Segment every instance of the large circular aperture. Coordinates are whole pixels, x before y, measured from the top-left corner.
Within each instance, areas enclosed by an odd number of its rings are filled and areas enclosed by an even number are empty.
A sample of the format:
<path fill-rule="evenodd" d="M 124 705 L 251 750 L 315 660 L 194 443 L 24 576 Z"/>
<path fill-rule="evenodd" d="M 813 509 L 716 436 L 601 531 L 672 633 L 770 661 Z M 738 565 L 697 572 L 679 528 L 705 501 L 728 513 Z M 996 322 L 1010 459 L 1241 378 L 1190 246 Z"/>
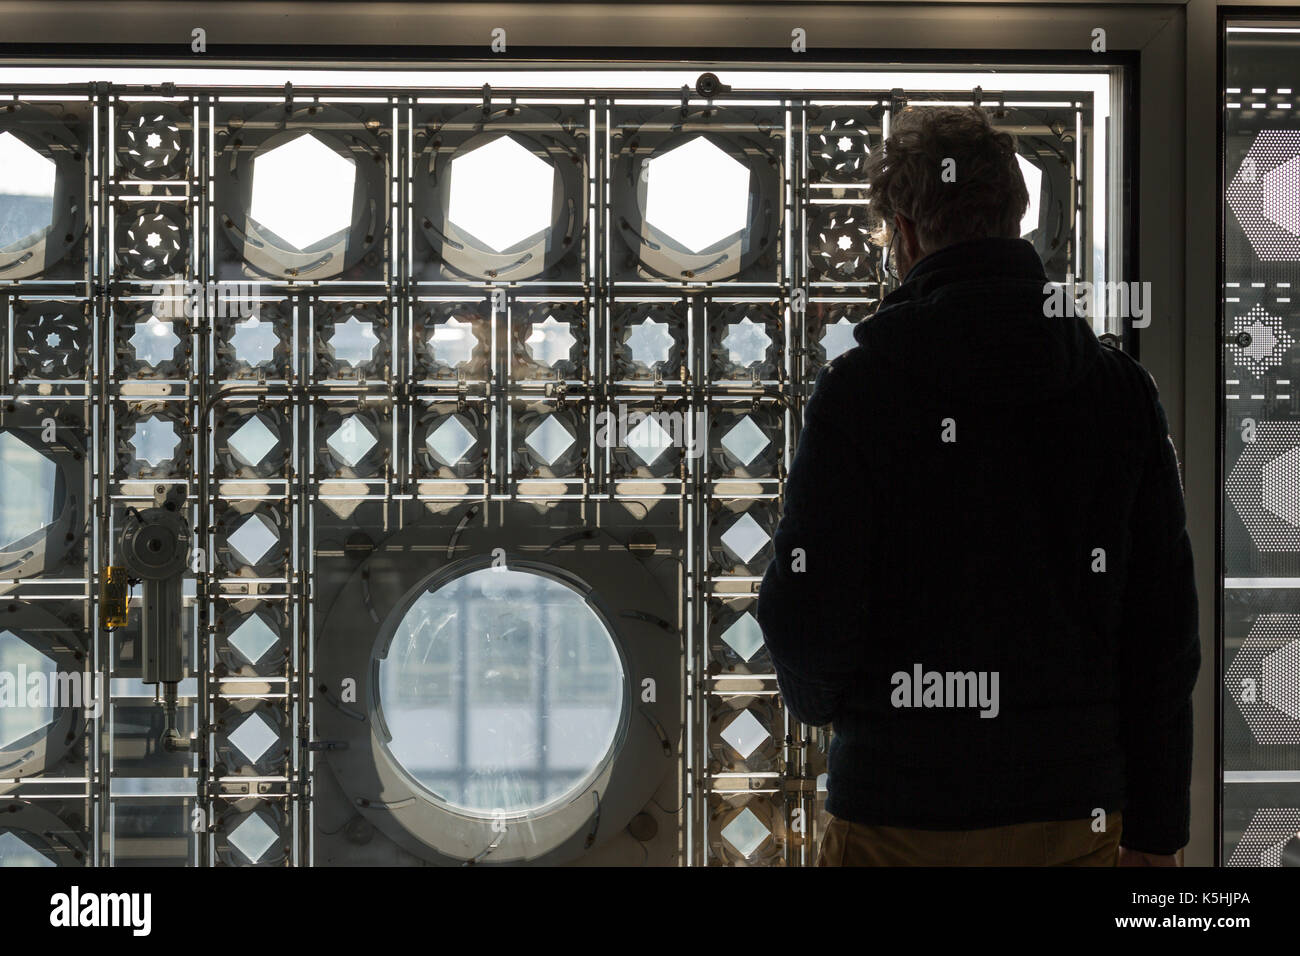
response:
<path fill-rule="evenodd" d="M 501 567 L 471 571 L 419 595 L 399 621 L 385 655 L 378 662 L 378 708 L 389 737 L 386 748 L 397 763 L 443 806 L 471 814 L 533 814 L 575 796 L 603 770 L 618 737 L 625 704 L 625 676 L 620 654 L 606 623 L 576 590 L 547 575 Z"/>

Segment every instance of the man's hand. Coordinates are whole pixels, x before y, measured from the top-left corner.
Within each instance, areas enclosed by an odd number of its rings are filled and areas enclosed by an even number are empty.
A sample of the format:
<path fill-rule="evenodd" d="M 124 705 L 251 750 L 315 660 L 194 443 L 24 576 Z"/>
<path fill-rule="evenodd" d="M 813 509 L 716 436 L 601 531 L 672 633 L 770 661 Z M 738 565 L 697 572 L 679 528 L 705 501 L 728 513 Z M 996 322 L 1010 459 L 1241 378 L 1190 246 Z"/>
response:
<path fill-rule="evenodd" d="M 1175 854 L 1167 855 L 1153 854 L 1134 850 L 1121 846 L 1119 850 L 1118 866 L 1142 867 L 1151 866 L 1164 866 L 1181 867 L 1183 863 L 1183 851 L 1179 850 Z"/>

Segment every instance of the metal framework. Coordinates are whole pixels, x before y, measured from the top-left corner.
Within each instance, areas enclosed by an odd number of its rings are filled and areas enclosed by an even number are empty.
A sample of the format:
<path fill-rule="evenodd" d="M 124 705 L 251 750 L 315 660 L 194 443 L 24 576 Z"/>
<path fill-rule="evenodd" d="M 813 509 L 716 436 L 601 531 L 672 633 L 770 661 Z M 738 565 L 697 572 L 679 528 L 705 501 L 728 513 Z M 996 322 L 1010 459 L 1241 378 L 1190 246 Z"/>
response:
<path fill-rule="evenodd" d="M 64 830 L 45 855 L 100 865 L 156 862 L 271 866 L 339 862 L 370 839 L 346 813 L 323 820 L 317 770 L 333 744 L 319 733 L 318 647 L 334 595 L 387 540 L 414 528 L 450 550 L 465 527 L 496 536 L 544 528 L 555 532 L 542 553 L 581 549 L 583 529 L 600 529 L 649 562 L 675 607 L 666 629 L 680 640 L 680 738 L 670 741 L 677 769 L 629 832 L 637 845 L 610 851 L 609 862 L 730 865 L 809 865 L 819 841 L 825 739 L 787 717 L 749 612 L 764 568 L 803 405 L 821 366 L 847 343 L 838 329 L 868 315 L 888 288 L 876 249 L 868 244 L 860 163 L 907 99 L 981 103 L 1000 121 L 1062 156 L 1053 194 L 1061 215 L 1048 257 L 1056 278 L 1094 275 L 1092 219 L 1074 213 L 1111 200 L 1091 190 L 1092 94 L 1010 90 L 858 90 L 833 94 L 762 88 L 706 100 L 689 90 L 439 89 L 97 86 L 6 88 L 0 129 L 56 123 L 55 154 L 83 170 L 86 227 L 45 270 L 0 284 L 4 333 L 0 427 L 37 430 L 51 417 L 80 464 L 84 507 L 69 555 L 0 585 L 17 608 L 53 608 L 112 688 L 102 715 L 88 719 L 68 757 L 36 778 L 0 772 L 0 804 L 52 811 Z M 195 753 L 169 753 L 158 745 L 162 713 L 139 680 L 138 633 L 100 628 L 99 588 L 125 514 L 172 484 L 186 485 L 198 552 L 186 595 L 192 674 L 179 729 L 197 738 Z M 469 248 L 446 214 L 446 163 L 510 131 L 563 173 L 561 189 L 581 214 L 549 224 L 528 257 Z M 241 217 L 251 162 L 305 129 L 339 141 L 365 172 L 343 246 L 294 256 Z M 662 251 L 636 188 L 640 163 L 703 132 L 752 173 L 750 243 L 737 253 Z M 638 439 L 597 437 L 626 413 L 679 413 L 684 431 L 670 453 L 646 459 Z M 542 362 L 529 339 L 557 316 L 572 334 L 567 353 Z M 356 317 L 376 335 L 368 359 L 341 359 L 343 325 Z M 662 360 L 646 363 L 630 341 L 645 322 L 667 334 Z M 560 422 L 571 442 L 553 458 L 528 440 L 547 422 Z M 450 421 L 467 433 L 468 449 L 453 459 L 429 442 Z M 240 649 L 237 631 L 254 618 L 276 639 L 259 654 Z M 145 361 L 135 335 L 175 335 L 171 352 Z M 239 733 L 254 720 L 272 741 L 251 757 Z M 469 343 L 464 362 L 440 360 L 437 341 Z M 147 461 L 140 446 L 172 435 L 174 449 Z M 244 448 L 259 433 L 271 436 L 262 456 Z M 271 541 L 261 552 L 243 541 L 256 532 Z M 352 840 L 321 850 L 322 840 L 341 832 Z M 736 451 L 740 431 L 757 451 Z"/>

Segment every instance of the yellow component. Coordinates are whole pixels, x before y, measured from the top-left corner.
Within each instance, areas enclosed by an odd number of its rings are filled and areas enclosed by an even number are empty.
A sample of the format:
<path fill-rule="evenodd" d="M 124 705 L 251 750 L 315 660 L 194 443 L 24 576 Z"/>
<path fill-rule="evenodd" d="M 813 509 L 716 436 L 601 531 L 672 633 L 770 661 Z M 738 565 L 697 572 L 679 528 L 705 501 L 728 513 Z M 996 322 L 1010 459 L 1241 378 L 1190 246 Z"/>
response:
<path fill-rule="evenodd" d="M 110 566 L 105 569 L 101 585 L 101 623 L 103 628 L 109 630 L 125 627 L 128 621 L 128 610 L 129 588 L 127 570 L 120 566 Z"/>

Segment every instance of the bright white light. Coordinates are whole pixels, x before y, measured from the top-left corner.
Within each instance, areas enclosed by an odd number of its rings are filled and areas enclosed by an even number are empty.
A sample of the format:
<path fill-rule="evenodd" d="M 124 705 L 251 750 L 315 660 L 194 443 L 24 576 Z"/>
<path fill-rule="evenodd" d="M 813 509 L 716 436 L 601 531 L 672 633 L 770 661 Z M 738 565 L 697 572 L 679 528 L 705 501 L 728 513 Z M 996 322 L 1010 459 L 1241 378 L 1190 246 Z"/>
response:
<path fill-rule="evenodd" d="M 277 638 L 260 615 L 252 614 L 233 631 L 228 639 L 228 643 L 238 651 L 245 659 L 254 664 L 277 643 Z"/>
<path fill-rule="evenodd" d="M 331 451 L 350 468 L 355 468 L 377 444 L 377 439 L 367 424 L 359 416 L 351 415 L 327 438 L 327 444 Z"/>
<path fill-rule="evenodd" d="M 261 515 L 254 514 L 249 517 L 232 533 L 228 536 L 227 543 L 235 554 L 248 565 L 257 565 L 279 541 L 279 535 Z"/>
<path fill-rule="evenodd" d="M 720 442 L 724 448 L 744 465 L 747 466 L 770 444 L 770 440 L 760 427 L 749 416 L 745 416 L 721 438 Z"/>
<path fill-rule="evenodd" d="M 6 747 L 50 724 L 54 718 L 54 708 L 47 703 L 30 706 L 27 689 L 24 685 L 4 706 L 0 706 L 0 747 Z M 10 676 L 10 680 L 17 681 L 19 674 L 52 676 L 57 668 L 56 662 L 17 635 L 9 631 L 0 631 L 0 672 Z"/>
<path fill-rule="evenodd" d="M 549 415 L 525 438 L 525 443 L 549 465 L 553 465 L 574 443 L 575 438 L 565 425 L 554 415 Z"/>
<path fill-rule="evenodd" d="M 460 421 L 456 416 L 450 415 L 439 426 L 431 430 L 426 439 L 426 444 L 434 458 L 446 467 L 451 467 L 460 461 L 475 442 L 475 437 Z"/>
<path fill-rule="evenodd" d="M 673 436 L 661 426 L 654 415 L 648 415 L 628 432 L 626 440 L 627 448 L 639 457 L 647 467 L 652 466 L 673 443 Z"/>
<path fill-rule="evenodd" d="M 0 544 L 5 547 L 45 527 L 53 518 L 56 465 L 52 460 L 21 440 L 9 431 L 0 431 Z"/>
<path fill-rule="evenodd" d="M 1029 203 L 1021 222 L 1020 235 L 1023 237 L 1039 228 L 1042 179 L 1042 170 L 1019 154 L 1015 155 L 1028 193 Z"/>
<path fill-rule="evenodd" d="M 452 160 L 448 217 L 452 222 L 496 251 L 502 252 L 548 227 L 552 219 L 555 169 L 507 134 Z"/>
<path fill-rule="evenodd" d="M 739 322 L 730 324 L 722 342 L 723 347 L 727 349 L 732 364 L 745 368 L 764 361 L 768 349 L 772 343 L 762 323 L 754 323 L 750 318 L 746 317 Z"/>
<path fill-rule="evenodd" d="M 744 229 L 749 220 L 749 192 L 750 170 L 702 135 L 648 161 L 645 217 L 648 222 L 695 254 Z"/>
<path fill-rule="evenodd" d="M 8 131 L 0 133 L 0 248 L 7 247 L 47 230 L 53 222 L 53 201 L 56 173 L 55 162 L 30 147 Z"/>
<path fill-rule="evenodd" d="M 631 327 L 626 339 L 634 363 L 650 367 L 668 361 L 674 340 L 667 323 L 647 319 Z"/>
<path fill-rule="evenodd" d="M 721 835 L 747 860 L 771 833 L 749 808 L 745 807 L 728 825 L 721 830 Z"/>
<path fill-rule="evenodd" d="M 552 367 L 558 362 L 567 360 L 576 339 L 571 332 L 569 324 L 557 321 L 554 317 L 549 316 L 542 322 L 533 322 L 531 332 L 525 342 L 534 360 L 548 367 Z"/>
<path fill-rule="evenodd" d="M 753 615 L 747 611 L 731 624 L 721 636 L 722 640 L 735 650 L 746 662 L 765 644 L 761 629 Z"/>
<path fill-rule="evenodd" d="M 309 133 L 253 158 L 253 182 L 249 216 L 300 250 L 350 227 L 356 171 L 355 162 L 344 157 Z"/>
<path fill-rule="evenodd" d="M 228 839 L 231 844 L 253 863 L 258 862 L 277 839 L 276 831 L 262 819 L 261 814 L 253 813 L 231 832 Z"/>
<path fill-rule="evenodd" d="M 255 468 L 278 443 L 278 437 L 254 414 L 229 438 L 228 445 L 232 453 L 246 465 Z"/>
<path fill-rule="evenodd" d="M 336 360 L 341 363 L 346 363 L 356 369 L 372 360 L 378 341 L 370 323 L 361 321 L 350 315 L 346 322 L 334 323 L 334 332 L 330 342 Z"/>
<path fill-rule="evenodd" d="M 856 346 L 856 340 L 854 336 L 854 330 L 856 323 L 851 322 L 847 317 L 842 317 L 838 322 L 829 324 L 825 327 L 820 341 L 828 362 Z"/>
<path fill-rule="evenodd" d="M 719 735 L 738 752 L 742 758 L 748 758 L 770 735 L 768 731 L 750 711 L 745 709 Z"/>
<path fill-rule="evenodd" d="M 156 316 L 152 316 L 145 322 L 136 322 L 135 332 L 129 341 L 133 348 L 137 359 L 153 368 L 171 358 L 180 340 L 172 330 L 172 323 L 162 321 Z"/>
<path fill-rule="evenodd" d="M 455 367 L 470 361 L 477 343 L 471 324 L 453 317 L 435 327 L 430 338 L 430 348 L 434 358 L 437 362 L 451 367 Z"/>
<path fill-rule="evenodd" d="M 721 537 L 722 544 L 743 562 L 748 562 L 768 543 L 769 537 L 758 523 L 747 513 L 742 515 Z"/>
<path fill-rule="evenodd" d="M 130 441 L 135 451 L 137 459 L 155 467 L 173 458 L 180 441 L 171 422 L 152 416 L 136 424 Z"/>
<path fill-rule="evenodd" d="M 237 728 L 228 737 L 229 741 L 252 762 L 258 761 L 270 747 L 279 741 L 280 736 L 259 713 L 254 712 Z"/>

